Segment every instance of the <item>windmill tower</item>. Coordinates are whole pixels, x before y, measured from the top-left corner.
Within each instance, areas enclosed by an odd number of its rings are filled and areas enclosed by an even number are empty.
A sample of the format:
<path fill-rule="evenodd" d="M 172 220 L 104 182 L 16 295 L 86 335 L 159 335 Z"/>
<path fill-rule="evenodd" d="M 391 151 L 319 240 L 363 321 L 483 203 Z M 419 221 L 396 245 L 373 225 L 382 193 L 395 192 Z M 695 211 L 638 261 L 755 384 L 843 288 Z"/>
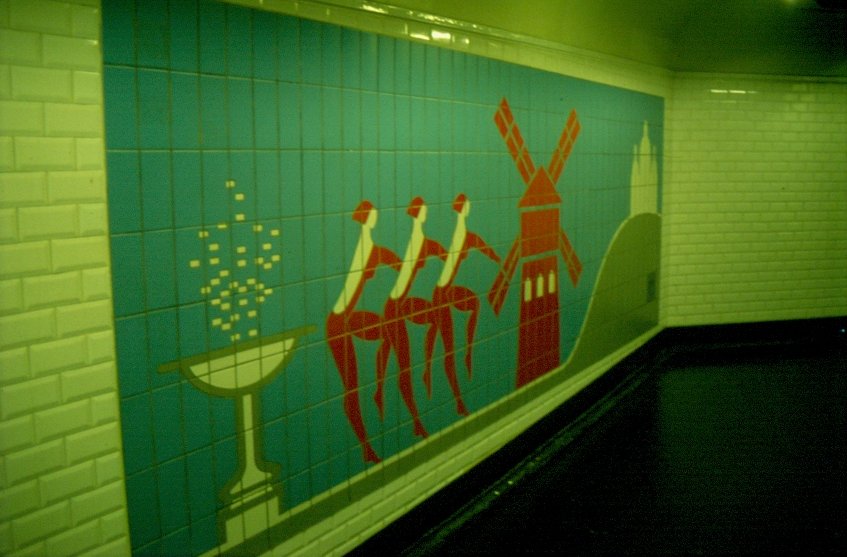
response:
<path fill-rule="evenodd" d="M 510 250 L 502 268 L 487 296 L 496 315 L 500 313 L 519 260 L 521 264 L 521 282 L 517 381 L 518 387 L 528 383 L 558 366 L 560 362 L 559 305 L 558 285 L 559 273 L 559 255 L 564 259 L 572 283 L 576 286 L 582 271 L 582 266 L 567 236 L 560 226 L 560 214 L 561 198 L 555 188 L 580 129 L 576 111 L 571 111 L 558 144 L 547 167 L 535 167 L 512 114 L 508 102 L 503 98 L 494 119 L 527 189 L 518 204 L 521 220 L 520 231 Z"/>

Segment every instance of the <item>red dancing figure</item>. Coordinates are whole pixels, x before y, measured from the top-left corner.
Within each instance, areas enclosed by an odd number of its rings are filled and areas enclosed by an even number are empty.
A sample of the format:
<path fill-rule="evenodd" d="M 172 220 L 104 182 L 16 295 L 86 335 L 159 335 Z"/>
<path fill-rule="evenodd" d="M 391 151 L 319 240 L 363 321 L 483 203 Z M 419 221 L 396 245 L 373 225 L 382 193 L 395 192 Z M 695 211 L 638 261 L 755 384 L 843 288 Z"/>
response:
<path fill-rule="evenodd" d="M 467 229 L 466 219 L 470 211 L 470 202 L 464 194 L 458 194 L 453 203 L 453 208 L 457 215 L 456 225 L 444 267 L 434 290 L 431 313 L 431 323 L 427 332 L 425 344 L 426 366 L 423 377 L 428 396 L 431 396 L 431 367 L 436 335 L 440 335 L 445 353 L 444 366 L 446 375 L 456 403 L 457 413 L 461 415 L 468 415 L 468 411 L 462 399 L 456 373 L 455 349 L 453 330 L 452 308 L 469 313 L 466 330 L 466 345 L 465 362 L 469 377 L 472 375 L 472 348 L 480 306 L 478 298 L 474 292 L 466 287 L 455 285 L 454 281 L 461 264 L 468 256 L 472 249 L 477 249 L 499 265 L 500 259 L 494 251 L 481 237 Z"/>
<path fill-rule="evenodd" d="M 429 435 L 420 419 L 413 394 L 412 383 L 409 339 L 405 321 L 408 319 L 419 324 L 426 324 L 430 322 L 430 303 L 422 298 L 408 296 L 414 278 L 430 255 L 445 259 L 447 255 L 445 249 L 437 242 L 425 237 L 422 224 L 426 221 L 427 208 L 422 198 L 416 196 L 410 204 L 406 211 L 413 219 L 413 227 L 399 274 L 396 282 L 384 307 L 383 326 L 383 341 L 377 353 L 377 388 L 375 399 L 381 418 L 384 414 L 384 400 L 383 387 L 389 355 L 393 349 L 398 365 L 398 385 L 403 399 L 413 419 L 414 434 L 423 437 Z"/>
<path fill-rule="evenodd" d="M 399 271 L 402 263 L 394 252 L 373 242 L 371 233 L 377 222 L 377 211 L 369 201 L 362 201 L 355 210 L 352 218 L 361 225 L 361 233 L 343 289 L 326 323 L 327 340 L 345 389 L 344 400 L 344 411 L 362 447 L 364 461 L 376 463 L 381 460 L 369 442 L 362 417 L 359 398 L 358 369 L 353 336 L 367 340 L 378 340 L 382 338 L 381 318 L 378 314 L 369 311 L 355 310 L 365 283 L 373 277 L 378 265 L 388 265 Z"/>

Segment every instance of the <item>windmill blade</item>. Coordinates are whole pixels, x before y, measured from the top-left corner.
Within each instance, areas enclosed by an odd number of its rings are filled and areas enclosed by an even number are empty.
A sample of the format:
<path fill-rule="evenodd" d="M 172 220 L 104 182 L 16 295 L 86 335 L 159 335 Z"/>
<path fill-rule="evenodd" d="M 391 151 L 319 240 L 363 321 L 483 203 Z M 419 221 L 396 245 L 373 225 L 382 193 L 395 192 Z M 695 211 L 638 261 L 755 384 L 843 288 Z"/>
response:
<path fill-rule="evenodd" d="M 519 257 L 519 253 L 520 238 L 517 238 L 514 242 L 494 283 L 488 293 L 488 300 L 495 314 L 498 315 L 503 306 L 510 281 L 515 271 Z"/>
<path fill-rule="evenodd" d="M 558 180 L 570 154 L 574 143 L 581 127 L 577 117 L 576 111 L 572 110 L 567 121 L 564 129 L 557 146 L 553 153 L 550 164 L 548 166 L 548 173 L 554 185 Z"/>
<path fill-rule="evenodd" d="M 528 185 L 535 173 L 536 169 L 515 121 L 507 100 L 503 98 L 495 115 L 494 119 L 500 133 L 503 138 L 520 174 L 523 178 L 524 182 Z"/>
<path fill-rule="evenodd" d="M 567 266 L 570 278 L 574 286 L 577 286 L 583 267 L 572 245 L 564 232 L 560 230 L 559 241 L 559 249 Z"/>

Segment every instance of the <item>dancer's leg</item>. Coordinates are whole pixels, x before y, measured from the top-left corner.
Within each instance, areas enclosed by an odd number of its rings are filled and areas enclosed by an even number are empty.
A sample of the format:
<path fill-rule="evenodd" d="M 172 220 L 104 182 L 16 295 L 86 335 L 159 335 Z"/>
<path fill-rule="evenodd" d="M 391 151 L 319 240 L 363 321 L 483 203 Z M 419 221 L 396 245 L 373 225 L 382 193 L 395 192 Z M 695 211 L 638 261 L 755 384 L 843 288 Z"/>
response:
<path fill-rule="evenodd" d="M 461 311 L 470 313 L 466 328 L 465 362 L 469 378 L 472 376 L 472 354 L 475 332 L 477 324 L 479 312 L 479 300 L 471 290 L 464 287 L 455 287 L 452 298 L 454 307 Z"/>
<path fill-rule="evenodd" d="M 381 421 L 384 418 L 384 394 L 383 389 L 388 359 L 391 348 L 391 342 L 387 336 L 383 340 L 378 349 L 376 357 L 376 391 L 374 396 L 374 400 L 378 409 Z"/>
<path fill-rule="evenodd" d="M 379 463 L 381 460 L 369 442 L 365 431 L 365 427 L 362 419 L 358 389 L 347 389 L 344 395 L 344 404 L 345 412 L 361 445 L 363 453 L 363 459 L 367 462 Z"/>
<path fill-rule="evenodd" d="M 399 304 L 398 300 L 388 299 L 385 305 L 383 317 L 380 329 L 380 335 L 383 339 L 376 356 L 376 380 L 377 384 L 376 391 L 374 398 L 381 419 L 384 419 L 384 384 L 387 368 L 388 359 L 392 349 L 396 349 L 396 343 L 399 325 L 402 323 L 402 317 L 398 317 Z"/>
<path fill-rule="evenodd" d="M 443 328 L 449 324 L 451 327 L 450 318 L 450 302 L 446 295 L 450 287 L 437 286 L 434 290 L 429 312 L 431 323 L 425 341 L 425 355 L 426 359 L 423 379 L 427 390 L 427 394 L 431 399 L 431 374 L 432 360 L 437 333 L 444 335 Z"/>
<path fill-rule="evenodd" d="M 358 369 L 351 334 L 338 334 L 334 323 L 328 326 L 328 343 L 344 387 L 344 410 L 348 420 L 363 450 L 363 457 L 366 462 L 380 462 L 380 459 L 369 442 L 361 413 L 358 386 Z"/>
<path fill-rule="evenodd" d="M 405 321 L 399 318 L 395 331 L 396 335 L 395 353 L 397 360 L 399 370 L 398 377 L 398 385 L 403 399 L 413 419 L 414 430 L 414 434 L 426 438 L 428 434 L 420 419 L 419 413 L 414 399 L 412 382 L 409 339 Z"/>
<path fill-rule="evenodd" d="M 469 413 L 462 398 L 457 378 L 456 367 L 455 349 L 453 337 L 452 322 L 448 308 L 447 312 L 448 318 L 446 323 L 440 328 L 442 341 L 445 349 L 444 370 L 456 404 L 456 409 L 458 414 L 464 416 L 468 415 Z"/>
<path fill-rule="evenodd" d="M 434 350 L 435 341 L 438 330 L 437 322 L 432 322 L 428 328 L 425 339 L 425 367 L 423 375 L 423 380 L 427 393 L 428 398 L 431 398 L 432 389 L 431 374 L 432 358 Z"/>

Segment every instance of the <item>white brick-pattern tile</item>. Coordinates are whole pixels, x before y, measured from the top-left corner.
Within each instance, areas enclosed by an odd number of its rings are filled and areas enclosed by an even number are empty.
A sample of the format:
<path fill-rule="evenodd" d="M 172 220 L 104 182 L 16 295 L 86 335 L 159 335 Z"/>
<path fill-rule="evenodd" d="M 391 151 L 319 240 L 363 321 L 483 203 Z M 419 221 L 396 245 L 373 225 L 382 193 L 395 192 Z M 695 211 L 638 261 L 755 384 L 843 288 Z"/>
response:
<path fill-rule="evenodd" d="M 20 66 L 14 64 L 11 68 L 11 80 L 12 98 L 18 100 L 55 101 L 65 101 L 72 98 L 72 79 L 73 75 L 71 70 L 66 69 Z"/>
<path fill-rule="evenodd" d="M 8 315 L 0 317 L 0 337 L 3 341 L 3 345 L 8 347 L 31 344 L 37 342 L 48 341 L 56 336 L 56 310 L 51 308 Z M 0 409 L 1 415 L 4 409 Z"/>
<path fill-rule="evenodd" d="M 72 79 L 73 95 L 74 102 L 81 104 L 91 104 L 102 105 L 102 97 L 101 76 L 99 72 L 93 71 L 74 71 Z"/>
<path fill-rule="evenodd" d="M 93 39 L 47 35 L 43 35 L 42 50 L 45 65 L 51 67 L 66 67 L 70 66 L 81 69 L 97 71 L 100 61 L 99 42 Z"/>
<path fill-rule="evenodd" d="M 19 312 L 23 306 L 21 283 L 20 279 L 13 279 L 0 281 L 0 314 Z"/>
<path fill-rule="evenodd" d="M 18 137 L 14 138 L 15 160 L 15 167 L 19 170 L 25 171 L 46 170 L 69 170 L 75 168 L 76 153 L 74 139 L 67 137 Z"/>
<path fill-rule="evenodd" d="M 847 179 L 847 83 L 793 79 L 682 75 L 677 78 L 666 111 L 666 164 L 664 205 L 662 310 L 664 323 L 670 326 L 794 319 L 843 315 L 847 312 Z"/>
<path fill-rule="evenodd" d="M 19 207 L 29 205 L 43 205 L 47 200 L 47 172 L 1 172 L 0 177 L 0 207 Z M 11 149 L 13 138 L 9 137 L 9 144 Z M 12 164 L 15 156 L 12 156 Z"/>
<path fill-rule="evenodd" d="M 92 485 L 96 485 L 96 470 L 93 462 L 89 461 L 78 465 L 67 467 L 55 473 L 43 476 L 39 480 L 40 495 L 41 499 L 49 504 L 56 501 L 66 500 L 77 494 L 89 492 Z"/>
<path fill-rule="evenodd" d="M 27 277 L 22 280 L 23 286 L 24 307 L 30 309 L 37 309 L 37 308 L 81 301 L 82 291 L 81 276 L 79 272 L 67 272 Z"/>
<path fill-rule="evenodd" d="M 64 531 L 60 534 L 48 540 L 46 544 L 46 550 L 47 554 L 54 555 L 66 554 L 67 555 L 78 555 L 84 551 L 97 548 L 100 544 L 100 524 L 96 521 L 89 521 L 80 526 L 70 528 Z"/>
<path fill-rule="evenodd" d="M 103 267 L 107 265 L 109 256 L 107 239 L 103 236 L 89 236 L 76 238 L 60 239 L 51 241 L 51 263 L 53 270 L 58 272 L 71 269 L 98 267 Z"/>
<path fill-rule="evenodd" d="M 96 202 L 105 203 L 104 194 L 105 190 L 104 177 L 102 171 L 77 171 L 68 172 L 60 171 L 50 172 L 46 175 L 48 198 L 51 203 L 74 202 Z"/>
<path fill-rule="evenodd" d="M 100 107 L 96 105 L 86 104 L 54 103 L 45 103 L 45 124 L 46 134 L 50 136 L 65 136 L 72 133 L 76 137 L 88 136 L 93 137 L 98 137 L 102 135 L 100 120 Z"/>
<path fill-rule="evenodd" d="M 0 172 L 6 172 L 14 169 L 14 158 L 13 141 L 11 137 L 4 137 L 0 136 Z M 2 192 L 0 192 L 0 198 L 2 198 Z M 2 199 L 0 199 L 0 203 L 2 203 Z"/>
<path fill-rule="evenodd" d="M 50 253 L 48 241 L 31 241 L 0 245 L 0 276 L 7 278 L 16 276 L 48 273 L 50 269 Z"/>
<path fill-rule="evenodd" d="M 19 240 L 26 241 L 46 238 L 65 237 L 72 237 L 77 234 L 78 210 L 77 205 L 55 205 L 43 207 L 30 207 L 18 209 Z"/>
<path fill-rule="evenodd" d="M 56 371 L 71 368 L 77 368 L 82 366 L 86 363 L 87 355 L 87 344 L 84 336 L 76 336 L 68 338 L 42 343 L 30 347 L 30 367 L 34 376 L 54 375 Z"/>
<path fill-rule="evenodd" d="M 25 101 L 5 100 L 7 101 L 0 101 L 0 119 L 3 123 L 3 129 L 5 133 L 14 134 L 34 134 L 38 135 L 43 134 L 44 128 L 44 116 L 43 118 L 44 107 L 43 103 L 29 101 Z"/>
<path fill-rule="evenodd" d="M 0 2 L 0 256 L 0 555 L 127 555 L 129 546 L 121 458 L 107 229 L 99 0 L 52 1 L 9 0 Z"/>
<path fill-rule="evenodd" d="M 0 422 L 0 453 L 5 454 L 16 449 L 26 447 L 35 443 L 33 420 L 32 416 L 28 414 L 22 417 Z M 5 509 L 6 512 L 11 512 L 13 509 Z"/>
<path fill-rule="evenodd" d="M 41 44 L 40 35 L 36 33 L 5 28 L 0 30 L 0 62 L 15 65 L 30 65 L 39 66 L 41 59 Z"/>

